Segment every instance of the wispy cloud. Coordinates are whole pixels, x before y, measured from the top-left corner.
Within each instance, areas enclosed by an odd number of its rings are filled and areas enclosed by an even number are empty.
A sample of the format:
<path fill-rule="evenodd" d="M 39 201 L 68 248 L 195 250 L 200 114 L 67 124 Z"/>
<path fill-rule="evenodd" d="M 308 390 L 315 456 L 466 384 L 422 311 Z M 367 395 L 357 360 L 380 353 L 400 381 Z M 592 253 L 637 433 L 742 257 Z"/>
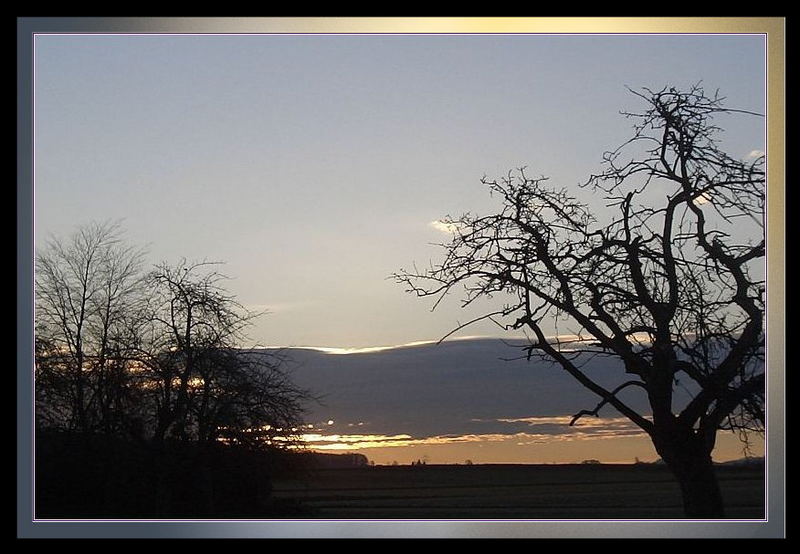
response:
<path fill-rule="evenodd" d="M 639 429 L 627 417 L 606 418 L 590 417 L 582 418 L 573 426 L 569 426 L 574 416 L 566 415 L 560 416 L 535 416 L 519 418 L 501 418 L 488 420 L 475 419 L 472 421 L 507 423 L 524 423 L 532 427 L 545 426 L 567 427 L 573 429 L 581 428 L 602 429 L 614 429 L 618 430 L 629 429 Z"/>
<path fill-rule="evenodd" d="M 746 157 L 748 159 L 755 159 L 757 158 L 765 155 L 764 151 L 759 149 L 755 149 L 751 151 L 750 151 Z"/>
<path fill-rule="evenodd" d="M 518 433 L 513 435 L 499 434 L 483 434 L 445 435 L 426 437 L 414 437 L 408 434 L 386 435 L 331 435 L 307 434 L 302 437 L 308 447 L 320 450 L 349 450 L 371 448 L 402 447 L 422 445 L 434 445 L 473 442 L 498 442 L 510 439 L 519 439 L 530 438 L 530 434 Z"/>
<path fill-rule="evenodd" d="M 545 443 L 581 440 L 599 440 L 642 435 L 643 431 L 637 427 L 626 418 L 586 418 L 581 425 L 569 426 L 572 416 L 551 416 L 473 421 L 492 421 L 504 423 L 526 423 L 533 427 L 542 427 L 535 432 L 454 434 L 423 437 L 415 437 L 409 434 L 335 434 L 309 433 L 302 436 L 307 447 L 320 450 L 355 450 L 360 449 L 467 443 L 500 442 L 512 441 L 518 444 L 541 444 Z"/>
<path fill-rule="evenodd" d="M 458 230 L 458 226 L 454 223 L 440 220 L 436 220 L 429 223 L 429 227 L 430 226 L 439 231 L 444 233 L 451 234 L 456 234 Z"/>

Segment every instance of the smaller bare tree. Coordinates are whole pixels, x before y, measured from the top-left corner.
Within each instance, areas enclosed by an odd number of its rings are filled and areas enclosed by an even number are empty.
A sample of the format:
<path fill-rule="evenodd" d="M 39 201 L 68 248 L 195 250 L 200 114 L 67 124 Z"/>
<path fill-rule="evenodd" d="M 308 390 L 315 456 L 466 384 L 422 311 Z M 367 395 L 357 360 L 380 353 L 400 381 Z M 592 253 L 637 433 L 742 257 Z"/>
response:
<path fill-rule="evenodd" d="M 144 251 L 124 242 L 119 224 L 95 223 L 81 227 L 65 242 L 53 237 L 36 257 L 35 297 L 36 301 L 36 369 L 37 423 L 53 427 L 86 432 L 116 432 L 123 424 L 120 417 L 126 404 L 127 360 L 126 332 L 130 323 L 128 319 L 142 293 L 141 273 Z"/>
<path fill-rule="evenodd" d="M 64 502 L 102 511 L 111 506 L 159 515 L 184 513 L 211 515 L 228 501 L 238 509 L 260 510 L 269 494 L 274 450 L 296 444 L 304 408 L 309 395 L 292 383 L 282 356 L 244 348 L 246 328 L 258 314 L 246 310 L 221 286 L 224 276 L 215 271 L 215 264 L 160 264 L 147 274 L 142 271 L 142 250 L 124 244 L 118 225 L 84 225 L 67 241 L 52 239 L 37 257 L 35 362 L 38 500 L 55 511 Z M 61 483 L 81 492 L 60 500 L 51 494 Z M 228 497 L 223 483 L 247 484 L 247 488 Z M 54 459 L 67 454 L 79 463 L 65 469 Z"/>
<path fill-rule="evenodd" d="M 279 435 L 285 440 L 300 427 L 303 402 L 311 396 L 292 383 L 281 357 L 243 348 L 247 339 L 245 331 L 259 314 L 247 310 L 220 285 L 226 277 L 216 270 L 217 263 L 188 263 L 184 261 L 175 266 L 160 264 L 147 277 L 149 296 L 148 313 L 144 319 L 142 348 L 143 388 L 148 391 L 154 417 L 152 434 L 157 443 L 170 439 L 210 442 L 221 440 L 240 443 L 282 445 L 274 439 Z"/>

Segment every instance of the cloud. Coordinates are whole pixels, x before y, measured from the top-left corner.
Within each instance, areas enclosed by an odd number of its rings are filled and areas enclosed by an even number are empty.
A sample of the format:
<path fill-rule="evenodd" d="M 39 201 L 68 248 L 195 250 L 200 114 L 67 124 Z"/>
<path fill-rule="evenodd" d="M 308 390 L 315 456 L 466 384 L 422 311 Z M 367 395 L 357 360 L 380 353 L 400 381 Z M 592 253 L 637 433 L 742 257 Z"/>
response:
<path fill-rule="evenodd" d="M 754 159 L 765 155 L 764 151 L 759 149 L 755 149 L 748 153 L 749 154 L 745 157 L 749 159 Z"/>
<path fill-rule="evenodd" d="M 456 234 L 458 230 L 458 227 L 456 223 L 439 220 L 436 220 L 429 223 L 429 227 L 430 226 L 439 231 L 444 233 L 451 234 Z"/>
<path fill-rule="evenodd" d="M 534 432 L 498 433 L 479 433 L 444 435 L 437 435 L 425 437 L 415 437 L 409 434 L 333 434 L 309 433 L 302 436 L 307 447 L 319 450 L 354 450 L 359 449 L 466 443 L 500 442 L 513 441 L 517 444 L 542 444 L 552 442 L 611 439 L 621 437 L 641 435 L 645 433 L 626 418 L 589 418 L 581 419 L 576 426 L 569 426 L 572 416 L 535 417 L 472 421 L 494 421 L 504 423 L 526 423 L 532 427 L 541 427 Z"/>
<path fill-rule="evenodd" d="M 638 427 L 626 417 L 601 418 L 597 417 L 587 417 L 578 419 L 572 429 L 583 428 L 588 428 L 601 430 L 621 430 L 634 429 L 638 430 Z M 574 416 L 564 415 L 562 416 L 535 416 L 519 418 L 502 418 L 491 420 L 472 420 L 475 421 L 491 421 L 503 423 L 526 423 L 529 427 L 546 426 L 565 427 L 570 429 L 570 423 Z M 568 431 L 557 431 L 552 434 L 561 434 Z"/>
<path fill-rule="evenodd" d="M 417 346 L 433 344 L 437 341 L 429 340 L 424 341 L 415 341 L 403 344 L 383 346 L 359 347 L 324 347 L 318 346 L 296 347 L 319 351 L 327 354 L 338 355 L 359 354 L 379 352 L 389 350 Z"/>
<path fill-rule="evenodd" d="M 338 355 L 360 354 L 371 353 L 421 346 L 432 345 L 436 345 L 440 341 L 434 340 L 419 340 L 400 344 L 379 346 L 357 347 L 339 347 L 311 346 L 293 347 L 319 351 L 327 354 Z M 471 335 L 467 336 L 448 337 L 448 342 L 486 339 L 509 340 L 514 339 L 501 339 L 497 337 L 486 335 Z M 525 340 L 524 337 L 520 337 L 515 340 Z"/>

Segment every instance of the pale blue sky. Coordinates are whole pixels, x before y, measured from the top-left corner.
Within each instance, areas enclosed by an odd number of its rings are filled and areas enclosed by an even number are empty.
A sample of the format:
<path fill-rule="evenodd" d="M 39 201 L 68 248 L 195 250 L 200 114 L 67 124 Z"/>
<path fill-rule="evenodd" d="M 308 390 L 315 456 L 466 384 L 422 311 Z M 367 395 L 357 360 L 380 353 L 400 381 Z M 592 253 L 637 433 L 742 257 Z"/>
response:
<path fill-rule="evenodd" d="M 244 304 L 272 310 L 250 334 L 262 344 L 361 347 L 437 339 L 468 317 L 454 300 L 430 314 L 430 304 L 407 295 L 387 276 L 415 261 L 423 266 L 439 253 L 428 244 L 448 238 L 429 224 L 444 215 L 486 211 L 492 203 L 479 180 L 526 164 L 531 174 L 549 175 L 554 183 L 574 187 L 599 167 L 601 154 L 629 137 L 630 123 L 618 111 L 641 106 L 626 88 L 703 85 L 708 90 L 720 89 L 730 106 L 764 113 L 764 39 L 760 36 L 694 36 L 392 35 L 182 36 L 40 35 L 35 38 L 35 225 L 37 245 L 48 234 L 64 235 L 88 220 L 122 219 L 131 242 L 150 244 L 150 260 L 225 260 L 230 289 Z M 723 147 L 737 157 L 764 148 L 763 119 L 748 117 L 719 121 L 726 130 Z M 489 327 L 478 327 L 464 334 L 496 333 Z"/>

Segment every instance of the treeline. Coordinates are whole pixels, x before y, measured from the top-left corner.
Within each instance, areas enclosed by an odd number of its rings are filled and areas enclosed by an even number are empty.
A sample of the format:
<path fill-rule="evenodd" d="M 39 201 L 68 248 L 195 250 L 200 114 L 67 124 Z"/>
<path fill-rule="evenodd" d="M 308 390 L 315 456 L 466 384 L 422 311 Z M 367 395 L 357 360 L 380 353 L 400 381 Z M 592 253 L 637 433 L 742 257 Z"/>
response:
<path fill-rule="evenodd" d="M 246 349 L 246 329 L 259 314 L 249 311 L 224 290 L 218 264 L 181 262 L 146 268 L 144 250 L 128 244 L 116 224 L 91 224 L 80 228 L 66 240 L 52 238 L 36 256 L 35 311 L 35 394 L 37 517 L 128 517 L 184 517 L 258 511 L 268 497 L 268 473 L 285 463 L 287 447 L 297 442 L 304 404 L 311 395 L 293 384 L 281 357 Z M 239 508 L 229 492 L 238 489 L 242 492 Z"/>
<path fill-rule="evenodd" d="M 369 465 L 369 460 L 365 455 L 358 453 L 334 453 L 312 452 L 305 452 L 301 455 L 303 458 L 303 466 L 312 469 L 345 469 L 350 468 L 365 467 Z"/>

